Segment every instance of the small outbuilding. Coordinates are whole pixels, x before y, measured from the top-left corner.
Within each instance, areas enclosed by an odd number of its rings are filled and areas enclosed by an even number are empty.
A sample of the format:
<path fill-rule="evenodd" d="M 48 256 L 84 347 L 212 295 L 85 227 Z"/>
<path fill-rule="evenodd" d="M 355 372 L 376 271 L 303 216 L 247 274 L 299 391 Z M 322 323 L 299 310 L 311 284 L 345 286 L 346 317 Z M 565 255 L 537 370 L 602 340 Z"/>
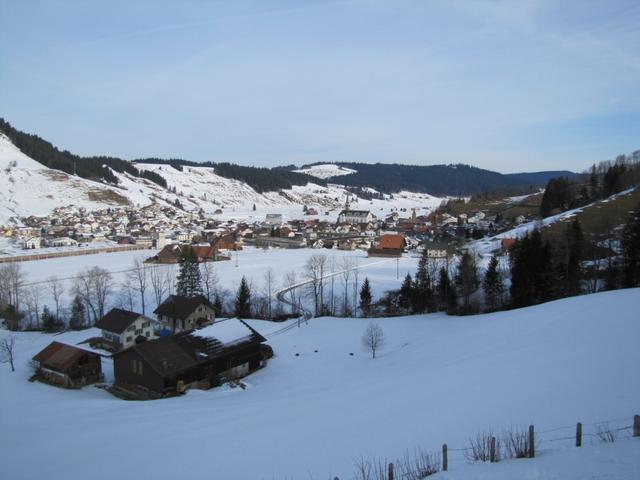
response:
<path fill-rule="evenodd" d="M 32 358 L 35 365 L 35 378 L 41 381 L 66 388 L 80 388 L 85 385 L 102 381 L 103 379 L 101 364 L 101 356 L 97 353 L 60 342 L 54 341 Z"/>

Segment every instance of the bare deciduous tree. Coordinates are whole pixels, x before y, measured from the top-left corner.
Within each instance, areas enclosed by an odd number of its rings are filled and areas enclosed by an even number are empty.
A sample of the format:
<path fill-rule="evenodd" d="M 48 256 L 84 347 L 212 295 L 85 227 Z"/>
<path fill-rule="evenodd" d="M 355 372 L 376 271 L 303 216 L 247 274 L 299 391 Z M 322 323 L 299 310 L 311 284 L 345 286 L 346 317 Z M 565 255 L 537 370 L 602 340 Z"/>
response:
<path fill-rule="evenodd" d="M 131 311 L 134 310 L 134 288 L 132 284 L 132 279 L 127 276 L 124 281 L 120 286 L 117 299 L 119 307 L 122 309 Z"/>
<path fill-rule="evenodd" d="M 9 336 L 1 339 L 0 342 L 0 362 L 5 363 L 9 363 L 11 367 L 11 371 L 14 372 L 15 371 L 14 362 L 15 336 Z"/>
<path fill-rule="evenodd" d="M 267 304 L 267 319 L 272 321 L 273 315 L 273 309 L 272 303 L 273 298 L 272 295 L 274 276 L 273 270 L 269 267 L 266 272 L 264 277 L 265 279 L 265 293 Z"/>
<path fill-rule="evenodd" d="M 60 319 L 61 315 L 61 309 L 60 307 L 65 290 L 64 283 L 59 279 L 55 276 L 51 276 L 53 277 L 49 277 L 47 285 L 48 285 L 48 289 L 53 299 L 55 306 L 55 312 L 56 318 Z"/>
<path fill-rule="evenodd" d="M 20 264 L 16 263 L 9 263 L 0 267 L 0 305 L 13 305 L 16 311 L 20 311 L 20 302 L 22 290 L 24 286 L 26 276 L 25 275 Z"/>
<path fill-rule="evenodd" d="M 74 292 L 81 297 L 86 306 L 91 318 L 92 324 L 104 315 L 107 303 L 109 298 L 112 293 L 112 278 L 110 273 L 105 269 L 95 266 L 96 267 L 87 268 L 78 274 L 75 279 Z"/>
<path fill-rule="evenodd" d="M 300 311 L 299 300 L 296 291 L 295 285 L 298 283 L 297 276 L 295 271 L 291 271 L 285 274 L 284 284 L 284 288 L 286 288 L 291 306 L 291 314 L 295 314 Z"/>
<path fill-rule="evenodd" d="M 23 295 L 24 302 L 26 306 L 28 319 L 30 328 L 40 329 L 40 314 L 41 286 L 40 284 L 34 284 L 29 287 Z"/>
<path fill-rule="evenodd" d="M 218 282 L 218 278 L 214 268 L 213 262 L 205 262 L 200 263 L 201 278 L 202 280 L 203 292 L 208 300 L 211 302 L 215 294 L 217 287 Z"/>
<path fill-rule="evenodd" d="M 174 275 L 171 269 L 154 263 L 149 269 L 149 275 L 153 292 L 156 308 L 160 305 L 169 292 L 172 284 Z"/>
<path fill-rule="evenodd" d="M 367 327 L 362 337 L 361 342 L 364 349 L 372 353 L 372 358 L 376 358 L 376 352 L 384 347 L 385 343 L 385 338 L 384 333 L 381 327 L 376 323 L 370 323 Z"/>
<path fill-rule="evenodd" d="M 309 282 L 309 290 L 313 298 L 315 315 L 318 316 L 322 309 L 323 293 L 323 287 L 324 281 L 323 277 L 327 262 L 327 256 L 320 254 L 313 254 L 307 261 L 305 265 L 305 277 Z"/>
<path fill-rule="evenodd" d="M 348 305 L 349 299 L 348 291 L 349 283 L 354 265 L 353 259 L 347 257 L 343 257 L 341 265 L 342 273 L 342 278 L 344 285 L 344 292 L 343 299 L 344 297 L 343 310 L 343 315 L 347 316 L 350 309 Z"/>
<path fill-rule="evenodd" d="M 145 295 L 148 284 L 148 275 L 146 267 L 142 261 L 138 258 L 134 260 L 134 265 L 127 275 L 127 280 L 129 280 L 132 287 L 139 297 L 143 316 L 146 312 L 146 306 Z"/>

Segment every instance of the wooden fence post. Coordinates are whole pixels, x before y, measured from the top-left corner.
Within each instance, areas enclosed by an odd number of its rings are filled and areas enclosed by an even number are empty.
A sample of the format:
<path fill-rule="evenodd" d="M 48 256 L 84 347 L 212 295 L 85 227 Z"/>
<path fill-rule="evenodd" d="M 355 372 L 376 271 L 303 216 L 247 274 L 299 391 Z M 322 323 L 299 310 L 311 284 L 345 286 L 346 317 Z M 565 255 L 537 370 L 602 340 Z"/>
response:
<path fill-rule="evenodd" d="M 640 437 L 640 415 L 636 415 L 634 416 L 633 427 L 633 437 Z"/>
<path fill-rule="evenodd" d="M 535 441 L 534 426 L 530 424 L 529 429 L 529 458 L 534 458 L 535 456 Z"/>
<path fill-rule="evenodd" d="M 582 425 L 579 421 L 576 426 L 576 439 L 575 443 L 576 447 L 581 447 L 582 441 Z"/>
<path fill-rule="evenodd" d="M 394 467 L 393 463 L 389 463 L 388 468 L 388 480 L 394 480 Z"/>
<path fill-rule="evenodd" d="M 496 439 L 495 437 L 491 437 L 490 450 L 490 462 L 494 464 L 497 460 L 496 455 Z"/>
<path fill-rule="evenodd" d="M 448 448 L 446 442 L 442 447 L 442 470 L 447 472 L 448 468 Z"/>

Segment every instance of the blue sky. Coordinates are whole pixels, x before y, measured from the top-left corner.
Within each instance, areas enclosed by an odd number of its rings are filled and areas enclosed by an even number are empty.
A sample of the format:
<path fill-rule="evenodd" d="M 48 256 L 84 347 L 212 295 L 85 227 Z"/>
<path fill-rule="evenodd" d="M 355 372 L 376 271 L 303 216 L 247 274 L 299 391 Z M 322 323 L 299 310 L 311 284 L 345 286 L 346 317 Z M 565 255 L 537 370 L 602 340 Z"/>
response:
<path fill-rule="evenodd" d="M 0 0 L 0 114 L 17 128 L 40 135 L 62 148 L 84 155 L 115 155 L 127 158 L 158 156 L 267 166 L 325 161 L 394 162 L 418 164 L 467 163 L 503 172 L 586 168 L 589 164 L 640 148 L 640 3 L 636 1 L 549 0 L 487 1 L 456 0 L 170 1 L 34 1 Z"/>

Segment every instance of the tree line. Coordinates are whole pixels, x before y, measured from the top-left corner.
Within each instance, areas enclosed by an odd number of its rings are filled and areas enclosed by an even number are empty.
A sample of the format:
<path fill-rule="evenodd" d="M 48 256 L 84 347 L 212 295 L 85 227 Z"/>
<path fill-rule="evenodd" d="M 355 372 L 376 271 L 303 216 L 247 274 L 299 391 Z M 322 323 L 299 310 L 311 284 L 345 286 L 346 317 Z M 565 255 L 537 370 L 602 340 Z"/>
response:
<path fill-rule="evenodd" d="M 619 155 L 615 162 L 605 161 L 591 167 L 590 171 L 583 176 L 585 180 L 579 180 L 562 177 L 550 179 L 546 186 L 540 206 L 540 213 L 543 218 L 571 209 L 580 207 L 597 200 L 603 199 L 620 192 L 640 183 L 640 165 L 625 155 Z"/>

